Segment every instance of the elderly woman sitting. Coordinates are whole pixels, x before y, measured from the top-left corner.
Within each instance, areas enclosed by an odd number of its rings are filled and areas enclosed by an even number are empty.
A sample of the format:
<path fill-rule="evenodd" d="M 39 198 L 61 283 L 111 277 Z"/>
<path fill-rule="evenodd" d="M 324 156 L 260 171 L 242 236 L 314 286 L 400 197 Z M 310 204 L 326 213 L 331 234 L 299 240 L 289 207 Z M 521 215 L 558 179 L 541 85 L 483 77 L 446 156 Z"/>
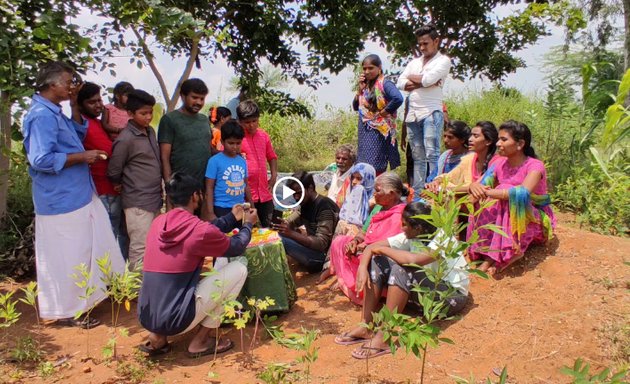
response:
<path fill-rule="evenodd" d="M 390 172 L 383 174 L 376 178 L 374 189 L 374 198 L 377 205 L 367 219 L 365 228 L 355 236 L 337 236 L 332 242 L 329 254 L 334 272 L 338 278 L 338 284 L 342 291 L 356 304 L 361 304 L 361 298 L 355 288 L 356 276 L 363 250 L 368 245 L 400 233 L 402 231 L 400 224 L 404 205 L 401 199 L 405 193 L 402 181 L 398 175 Z"/>

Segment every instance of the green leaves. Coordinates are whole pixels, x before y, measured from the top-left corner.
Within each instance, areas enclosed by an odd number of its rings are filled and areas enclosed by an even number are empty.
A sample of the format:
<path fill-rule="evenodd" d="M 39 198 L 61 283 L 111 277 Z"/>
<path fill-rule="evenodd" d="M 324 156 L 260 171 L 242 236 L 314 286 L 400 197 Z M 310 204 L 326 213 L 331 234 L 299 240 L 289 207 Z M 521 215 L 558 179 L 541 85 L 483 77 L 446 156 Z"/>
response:
<path fill-rule="evenodd" d="M 0 319 L 4 320 L 0 324 L 0 328 L 8 328 L 19 320 L 21 313 L 17 311 L 15 307 L 18 301 L 11 299 L 15 292 L 8 292 L 0 295 Z"/>
<path fill-rule="evenodd" d="M 585 362 L 580 358 L 575 360 L 573 367 L 563 366 L 560 371 L 564 374 L 573 377 L 573 384 L 619 384 L 626 383 L 625 379 L 629 369 L 624 369 L 611 374 L 611 368 L 606 368 L 598 373 L 591 375 L 590 370 L 590 364 Z"/>

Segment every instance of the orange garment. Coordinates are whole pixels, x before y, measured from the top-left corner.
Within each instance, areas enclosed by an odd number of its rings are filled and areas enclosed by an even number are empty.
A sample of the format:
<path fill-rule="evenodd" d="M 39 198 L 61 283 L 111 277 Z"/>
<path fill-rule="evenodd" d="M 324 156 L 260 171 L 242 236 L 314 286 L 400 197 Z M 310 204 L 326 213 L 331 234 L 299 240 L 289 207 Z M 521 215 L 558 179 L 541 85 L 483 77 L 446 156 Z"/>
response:
<path fill-rule="evenodd" d="M 223 151 L 223 146 L 221 142 L 221 131 L 218 129 L 213 128 L 212 131 L 212 135 L 211 146 L 215 148 L 219 151 Z"/>

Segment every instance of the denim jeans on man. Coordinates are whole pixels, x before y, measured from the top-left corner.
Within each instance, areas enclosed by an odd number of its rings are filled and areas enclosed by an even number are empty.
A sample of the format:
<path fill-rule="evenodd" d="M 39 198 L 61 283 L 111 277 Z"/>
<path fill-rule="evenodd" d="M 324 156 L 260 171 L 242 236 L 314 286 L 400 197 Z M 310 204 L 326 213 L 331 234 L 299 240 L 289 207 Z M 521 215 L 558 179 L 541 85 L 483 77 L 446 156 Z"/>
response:
<path fill-rule="evenodd" d="M 285 251 L 285 253 L 307 269 L 309 273 L 319 272 L 322 270 L 326 257 L 326 253 L 311 249 L 306 247 L 291 239 L 285 237 L 281 237 Z"/>
<path fill-rule="evenodd" d="M 98 195 L 108 213 L 113 233 L 118 242 L 123 256 L 125 260 L 128 260 L 128 252 L 129 240 L 126 231 L 126 227 L 124 223 L 122 205 L 121 196 L 109 195 Z"/>
<path fill-rule="evenodd" d="M 411 149 L 414 167 L 413 176 L 413 188 L 417 197 L 423 191 L 427 176 L 433 171 L 437 169 L 437 164 L 440 154 L 440 145 L 443 132 L 444 116 L 442 110 L 436 110 L 422 120 L 411 122 L 406 122 L 408 133 L 408 143 Z"/>

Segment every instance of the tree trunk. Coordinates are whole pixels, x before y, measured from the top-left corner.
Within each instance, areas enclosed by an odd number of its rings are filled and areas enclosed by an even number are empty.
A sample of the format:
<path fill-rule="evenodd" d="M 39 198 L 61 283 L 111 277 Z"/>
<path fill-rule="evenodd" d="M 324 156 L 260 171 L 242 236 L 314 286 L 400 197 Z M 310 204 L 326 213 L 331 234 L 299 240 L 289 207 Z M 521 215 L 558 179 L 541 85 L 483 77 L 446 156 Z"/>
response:
<path fill-rule="evenodd" d="M 625 65 L 624 68 L 626 72 L 630 67 L 630 0 L 623 0 L 624 27 L 624 63 Z"/>
<path fill-rule="evenodd" d="M 9 101 L 9 96 L 6 92 L 0 91 L 0 219 L 4 218 L 7 212 L 8 188 L 11 145 L 11 109 Z"/>

